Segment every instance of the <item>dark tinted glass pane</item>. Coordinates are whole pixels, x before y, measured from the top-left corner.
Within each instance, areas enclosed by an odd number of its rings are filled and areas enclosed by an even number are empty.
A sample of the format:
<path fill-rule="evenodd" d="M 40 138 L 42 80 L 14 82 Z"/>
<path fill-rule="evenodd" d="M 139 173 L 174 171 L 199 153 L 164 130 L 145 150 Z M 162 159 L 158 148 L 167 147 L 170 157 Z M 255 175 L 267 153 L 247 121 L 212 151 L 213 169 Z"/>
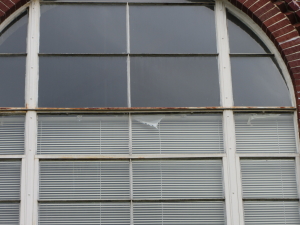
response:
<path fill-rule="evenodd" d="M 26 57 L 23 57 L 0 57 L 0 66 L 1 70 L 0 75 L 0 107 L 24 107 L 25 103 L 25 65 Z"/>
<path fill-rule="evenodd" d="M 28 24 L 28 15 L 26 10 L 24 13 L 23 13 L 9 24 L 9 25 L 0 32 L 0 53 L 25 53 L 26 51 L 27 28 Z"/>
<path fill-rule="evenodd" d="M 40 52 L 47 53 L 122 53 L 126 52 L 126 5 L 61 5 L 57 6 L 53 5 L 43 5 L 41 9 L 41 45 Z"/>
<path fill-rule="evenodd" d="M 131 99 L 133 107 L 188 107 L 211 106 L 220 106 L 219 91 L 218 68 L 216 57 L 131 57 Z"/>
<path fill-rule="evenodd" d="M 291 102 L 289 92 L 286 84 L 279 70 L 271 57 L 231 57 L 232 76 L 234 101 L 235 106 L 291 106 Z"/>
<path fill-rule="evenodd" d="M 268 49 L 261 40 L 257 36 L 254 32 L 238 19 L 231 14 L 227 12 L 227 21 L 229 40 L 230 48 L 230 52 L 233 53 L 269 53 Z"/>
<path fill-rule="evenodd" d="M 126 57 L 40 57 L 39 97 L 39 106 L 42 107 L 127 107 L 127 86 L 126 63 Z"/>
<path fill-rule="evenodd" d="M 130 30 L 131 52 L 134 53 L 216 53 L 216 42 L 214 13 L 213 9 L 203 6 L 151 6 L 130 6 Z"/>

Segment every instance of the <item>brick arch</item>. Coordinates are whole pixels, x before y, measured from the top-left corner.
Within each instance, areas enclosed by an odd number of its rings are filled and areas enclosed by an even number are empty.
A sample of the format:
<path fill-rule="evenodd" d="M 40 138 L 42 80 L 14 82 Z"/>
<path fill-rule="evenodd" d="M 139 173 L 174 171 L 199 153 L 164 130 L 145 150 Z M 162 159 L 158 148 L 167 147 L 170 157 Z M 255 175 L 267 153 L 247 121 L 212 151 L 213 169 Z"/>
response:
<path fill-rule="evenodd" d="M 300 118 L 300 1 L 292 0 L 227 0 L 233 5 L 244 12 L 256 23 L 257 23 L 272 41 L 280 53 L 289 71 L 294 87 L 297 104 L 298 114 L 298 118 Z M 14 12 L 31 0 L 0 0 L 0 24 Z"/>

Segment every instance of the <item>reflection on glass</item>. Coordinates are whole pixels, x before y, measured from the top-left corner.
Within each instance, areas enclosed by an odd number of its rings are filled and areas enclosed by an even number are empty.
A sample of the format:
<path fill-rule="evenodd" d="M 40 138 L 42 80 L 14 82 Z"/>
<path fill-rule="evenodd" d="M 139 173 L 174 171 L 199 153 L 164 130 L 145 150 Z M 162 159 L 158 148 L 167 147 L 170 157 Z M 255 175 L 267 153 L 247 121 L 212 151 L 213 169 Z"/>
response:
<path fill-rule="evenodd" d="M 286 84 L 283 78 L 281 73 L 271 57 L 232 57 L 231 60 L 233 89 L 234 103 L 235 106 L 291 106 L 291 102 L 289 92 Z"/>
<path fill-rule="evenodd" d="M 218 71 L 217 58 L 215 57 L 131 57 L 131 99 L 133 107 L 188 107 L 211 106 L 220 106 Z"/>
<path fill-rule="evenodd" d="M 216 41 L 214 13 L 213 9 L 203 6 L 140 6 L 134 5 L 130 7 L 130 29 L 131 53 L 216 53 Z"/>
<path fill-rule="evenodd" d="M 1 78 L 0 85 L 0 107 L 24 107 L 25 99 L 25 57 L 21 56 L 17 57 L 0 57 Z"/>
<path fill-rule="evenodd" d="M 0 32 L 0 53 L 25 53 L 26 51 L 27 28 L 28 20 L 28 16 L 27 11 L 25 11 L 19 16 L 15 19 L 5 28 Z"/>
<path fill-rule="evenodd" d="M 127 88 L 126 65 L 126 57 L 40 57 L 39 97 L 39 106 L 42 107 L 127 107 Z"/>
<path fill-rule="evenodd" d="M 253 31 L 238 19 L 228 12 L 227 13 L 227 21 L 229 40 L 230 48 L 230 52 L 233 53 L 267 53 L 271 52 L 268 49 L 261 40 L 257 36 Z"/>
<path fill-rule="evenodd" d="M 41 43 L 40 52 L 45 53 L 122 53 L 126 52 L 126 5 L 42 5 L 41 10 Z"/>

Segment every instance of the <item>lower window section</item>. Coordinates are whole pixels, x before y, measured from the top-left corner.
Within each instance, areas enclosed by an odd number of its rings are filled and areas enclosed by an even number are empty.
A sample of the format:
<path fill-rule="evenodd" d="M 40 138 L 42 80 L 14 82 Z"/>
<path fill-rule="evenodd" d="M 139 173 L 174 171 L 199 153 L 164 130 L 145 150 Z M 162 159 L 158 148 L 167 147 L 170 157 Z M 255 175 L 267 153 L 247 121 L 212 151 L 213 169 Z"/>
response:
<path fill-rule="evenodd" d="M 205 225 L 225 225 L 224 205 L 224 201 L 206 202 L 181 202 L 166 202 L 162 203 L 156 202 L 147 203 L 137 202 L 133 203 L 133 217 L 135 225 L 149 224 L 154 225 L 174 225 L 179 224 L 190 225 L 194 224 Z M 39 225 L 65 225 L 69 224 L 84 225 L 92 225 L 96 224 L 107 225 L 115 225 L 119 224 L 126 225 L 130 225 L 130 202 L 121 203 L 104 202 L 100 203 L 40 203 L 39 208 Z"/>
<path fill-rule="evenodd" d="M 41 203 L 39 206 L 39 225 L 71 225 L 93 225 L 97 224 L 106 225 L 115 225 L 120 224 L 125 225 L 130 224 L 130 203 L 108 203 L 103 203 Z"/>
<path fill-rule="evenodd" d="M 224 202 L 179 202 L 157 203 L 138 203 L 134 204 L 134 225 L 151 225 L 155 224 L 160 225 L 190 225 L 194 224 L 201 225 L 225 225 L 224 206 Z"/>
<path fill-rule="evenodd" d="M 7 225 L 18 225 L 19 223 L 19 218 L 20 204 L 18 203 L 0 203 L 0 224 Z"/>
<path fill-rule="evenodd" d="M 245 221 L 245 225 L 250 225 L 267 224 L 272 225 L 276 224 L 295 225 L 299 225 L 300 218 L 299 213 L 299 201 L 292 202 L 278 201 L 279 202 L 257 201 L 245 202 L 244 203 Z"/>

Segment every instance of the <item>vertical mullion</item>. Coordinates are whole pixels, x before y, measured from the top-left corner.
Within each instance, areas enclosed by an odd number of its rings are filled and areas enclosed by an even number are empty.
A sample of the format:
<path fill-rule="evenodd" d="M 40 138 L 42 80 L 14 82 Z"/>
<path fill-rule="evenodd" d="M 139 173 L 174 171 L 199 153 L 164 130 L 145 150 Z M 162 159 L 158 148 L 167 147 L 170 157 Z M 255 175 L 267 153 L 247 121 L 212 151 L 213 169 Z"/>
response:
<path fill-rule="evenodd" d="M 130 159 L 129 162 L 129 173 L 130 191 L 130 225 L 132 225 L 134 224 L 133 219 L 133 172 L 132 159 Z M 130 113 L 129 116 L 129 155 L 132 156 L 132 117 Z"/>
<path fill-rule="evenodd" d="M 34 200 L 34 194 L 36 189 L 34 181 L 35 173 L 35 161 L 34 159 L 36 151 L 37 133 L 37 115 L 35 111 L 28 111 L 26 115 L 25 130 L 25 165 L 22 165 L 22 168 L 24 168 L 22 178 L 26 180 L 21 182 L 26 186 L 23 189 L 21 198 L 23 202 L 21 204 L 21 210 L 20 225 L 27 225 L 36 223 L 36 215 L 37 211 L 34 210 L 34 205 L 36 204 Z M 40 9 L 39 0 L 33 0 L 30 5 L 29 10 L 28 32 L 27 37 L 27 50 L 26 69 L 26 73 L 25 96 L 26 108 L 33 109 L 37 107 L 38 85 L 38 60 L 39 38 L 39 25 Z"/>
<path fill-rule="evenodd" d="M 241 175 L 239 162 L 239 158 L 236 153 L 235 134 L 234 119 L 234 115 L 232 110 L 225 110 L 223 114 L 224 143 L 224 145 L 226 152 L 226 157 L 224 157 L 224 174 L 225 192 L 227 220 L 227 224 L 234 225 L 244 225 L 243 210 L 243 206 L 241 186 Z"/>
<path fill-rule="evenodd" d="M 219 77 L 221 100 L 221 106 L 226 107 L 232 107 L 233 105 L 232 83 L 231 78 L 230 58 L 229 55 L 229 43 L 227 31 L 226 16 L 226 9 L 223 2 L 217 0 L 215 8 L 216 22 L 217 45 L 218 51 Z"/>
<path fill-rule="evenodd" d="M 298 198 L 300 198 L 300 157 L 299 140 L 299 132 L 298 123 L 297 112 L 294 112 L 294 125 L 295 133 L 296 149 L 296 153 L 298 153 L 295 159 L 295 166 L 296 172 L 295 170 L 296 176 L 297 188 Z"/>
<path fill-rule="evenodd" d="M 26 188 L 25 194 L 26 198 L 25 205 L 24 225 L 34 224 L 33 223 L 34 220 L 35 222 L 35 216 L 37 212 L 34 212 L 33 208 L 36 203 L 34 201 L 34 195 L 36 188 L 34 185 L 35 181 L 34 177 L 35 171 L 35 157 L 37 137 L 37 115 L 35 111 L 28 111 L 26 115 L 25 141 L 25 154 L 26 164 L 25 169 L 26 185 L 25 190 Z"/>
<path fill-rule="evenodd" d="M 232 110 L 225 110 L 223 113 L 224 147 L 226 152 L 226 157 L 223 158 L 225 195 L 226 212 L 227 224 L 234 225 L 244 225 L 242 196 L 241 189 L 241 175 L 239 162 L 239 158 L 236 154 L 235 134 L 234 115 Z M 216 17 L 216 22 L 217 44 L 219 56 L 218 58 L 219 68 L 219 76 L 221 100 L 221 106 L 229 108 L 233 106 L 232 81 L 231 74 L 229 50 L 229 44 L 226 20 L 226 9 L 224 4 L 221 0 L 217 0 L 215 9 Z"/>
<path fill-rule="evenodd" d="M 27 39 L 27 54 L 26 71 L 25 100 L 26 104 L 26 108 L 33 109 L 37 107 L 38 93 L 38 62 L 39 40 L 39 27 L 40 9 L 39 0 L 35 0 L 31 2 L 29 10 L 28 32 Z"/>
<path fill-rule="evenodd" d="M 126 9 L 126 31 L 127 37 L 126 35 L 127 41 L 127 74 L 127 101 L 128 107 L 131 107 L 131 95 L 130 78 L 130 29 L 129 12 L 129 5 L 127 2 Z"/>

